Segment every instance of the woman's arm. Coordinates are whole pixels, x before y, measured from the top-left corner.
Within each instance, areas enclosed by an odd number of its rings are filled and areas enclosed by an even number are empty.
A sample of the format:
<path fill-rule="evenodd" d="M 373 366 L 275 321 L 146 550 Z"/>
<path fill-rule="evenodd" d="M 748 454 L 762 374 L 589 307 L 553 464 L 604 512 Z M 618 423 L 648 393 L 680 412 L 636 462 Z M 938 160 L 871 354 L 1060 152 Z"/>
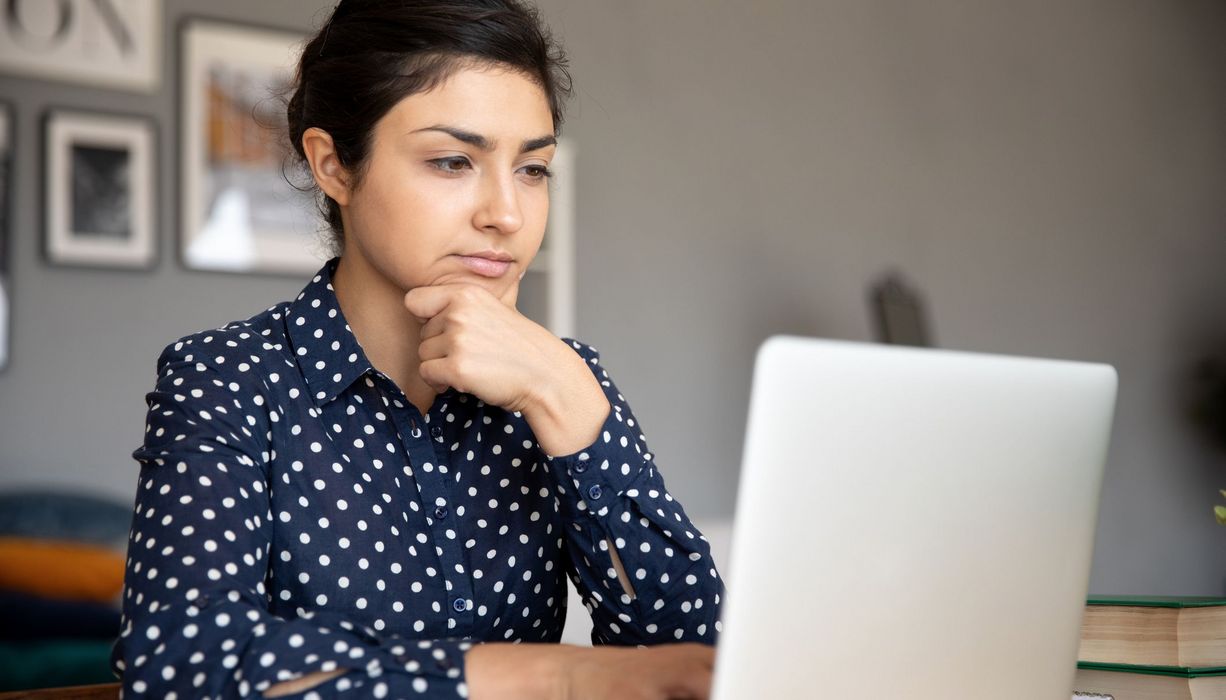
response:
<path fill-rule="evenodd" d="M 706 699 L 710 692 L 715 650 L 705 645 L 676 644 L 634 649 L 607 647 L 589 648 L 558 644 L 487 643 L 474 646 L 466 655 L 469 700 L 623 700 L 628 697 L 680 697 Z M 340 670 L 329 673 L 315 673 L 293 681 L 277 684 L 263 695 L 271 698 L 305 691 L 344 672 Z"/>
<path fill-rule="evenodd" d="M 586 570 L 591 579 L 577 582 L 598 624 L 624 642 L 669 641 L 656 635 L 663 626 L 671 628 L 674 640 L 714 641 L 722 585 L 709 557 L 709 546 L 664 488 L 628 406 L 609 378 L 594 349 L 570 339 L 560 339 L 514 309 L 516 285 L 500 298 L 477 285 L 457 283 L 413 288 L 403 297 L 407 310 L 422 322 L 419 375 L 438 392 L 451 385 L 525 418 L 552 469 L 567 516 L 583 510 L 596 518 L 572 517 L 567 533 L 572 545 L 572 572 Z M 659 576 L 654 592 L 672 597 L 689 592 L 697 597 L 676 603 L 686 618 L 670 617 L 666 598 L 652 597 L 649 610 L 637 607 L 648 575 Z M 591 572 L 590 556 L 618 587 Z M 644 526 L 658 516 L 654 532 L 639 531 L 631 523 L 636 520 Z M 622 633 L 619 623 L 631 626 L 651 618 L 640 631 Z M 677 567 L 664 560 L 681 552 L 689 560 Z M 602 608 L 604 620 L 597 619 L 596 607 Z M 672 535 L 679 526 L 685 539 Z M 602 590 L 616 602 L 607 602 Z"/>
<path fill-rule="evenodd" d="M 287 619 L 271 613 L 265 585 L 272 534 L 269 488 L 276 485 L 266 472 L 274 410 L 256 371 L 232 371 L 258 352 L 258 336 L 236 331 L 210 331 L 167 347 L 158 361 L 159 375 L 155 389 L 146 396 L 148 411 L 144 444 L 132 454 L 141 463 L 126 565 L 121 634 L 113 648 L 112 666 L 121 673 L 126 697 L 256 697 L 280 683 L 323 672 L 334 691 L 366 685 L 368 691 L 427 697 L 456 697 L 463 686 L 463 658 L 472 643 L 460 640 L 407 640 L 391 634 L 380 635 L 327 608 L 303 611 Z"/>
<path fill-rule="evenodd" d="M 559 367 L 558 375 L 559 381 L 554 384 L 540 387 L 529 408 L 524 410 L 524 414 L 542 450 L 547 454 L 561 455 L 574 453 L 591 444 L 600 436 L 602 427 L 611 413 L 611 406 L 599 383 L 587 368 L 583 357 L 576 355 L 574 364 L 568 367 Z M 631 598 L 635 598 L 635 592 L 611 540 L 606 543 L 617 577 L 624 590 Z"/>
<path fill-rule="evenodd" d="M 679 641 L 695 641 L 713 644 L 717 640 L 723 585 L 710 554 L 710 546 L 666 488 L 640 428 L 625 399 L 602 366 L 595 348 L 564 338 L 584 362 L 612 409 L 594 434 L 582 427 L 573 428 L 571 443 L 554 442 L 565 447 L 590 436 L 587 446 L 570 453 L 550 453 L 542 441 L 547 466 L 556 478 L 566 526 L 571 575 L 594 619 L 593 642 L 651 645 Z M 553 409 L 554 416 L 584 415 L 582 406 L 568 410 L 565 406 Z M 574 400 L 592 402 L 583 389 L 566 391 Z M 548 422 L 537 421 L 548 430 Z"/>

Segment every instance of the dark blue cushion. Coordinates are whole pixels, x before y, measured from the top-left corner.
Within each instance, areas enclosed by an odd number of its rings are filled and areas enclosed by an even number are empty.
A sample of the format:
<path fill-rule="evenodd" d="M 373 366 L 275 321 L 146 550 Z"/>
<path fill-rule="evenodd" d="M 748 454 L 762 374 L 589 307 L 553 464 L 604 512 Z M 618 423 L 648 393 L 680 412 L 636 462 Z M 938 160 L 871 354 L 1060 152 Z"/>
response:
<path fill-rule="evenodd" d="M 125 552 L 134 506 L 104 497 L 64 491 L 31 489 L 0 491 L 0 535 L 17 536 L 74 541 L 105 546 Z"/>

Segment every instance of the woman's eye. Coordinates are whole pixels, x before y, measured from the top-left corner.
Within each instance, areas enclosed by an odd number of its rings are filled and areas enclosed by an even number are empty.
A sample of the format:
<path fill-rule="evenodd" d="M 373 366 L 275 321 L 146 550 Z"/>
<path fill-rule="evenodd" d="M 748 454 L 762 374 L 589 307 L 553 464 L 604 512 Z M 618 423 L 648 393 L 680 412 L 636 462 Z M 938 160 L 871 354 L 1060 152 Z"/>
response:
<path fill-rule="evenodd" d="M 530 165 L 523 168 L 532 180 L 543 180 L 553 176 L 553 172 L 543 165 Z"/>
<path fill-rule="evenodd" d="M 435 159 L 428 161 L 432 167 L 447 173 L 457 173 L 467 167 L 472 167 L 467 158 L 461 157 L 450 157 L 446 158 Z"/>

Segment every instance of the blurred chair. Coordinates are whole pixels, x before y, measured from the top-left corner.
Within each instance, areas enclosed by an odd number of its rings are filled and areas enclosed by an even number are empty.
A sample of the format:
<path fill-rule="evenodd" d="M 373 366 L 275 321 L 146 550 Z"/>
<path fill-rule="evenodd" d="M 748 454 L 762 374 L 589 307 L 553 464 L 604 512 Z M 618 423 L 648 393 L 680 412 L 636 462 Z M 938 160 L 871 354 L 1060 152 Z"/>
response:
<path fill-rule="evenodd" d="M 0 692 L 19 691 L 15 697 L 115 697 L 118 687 L 110 667 L 110 651 L 118 632 L 127 535 L 132 519 L 132 507 L 100 496 L 45 489 L 0 491 Z M 59 695 L 31 695 L 37 688 L 54 688 Z"/>

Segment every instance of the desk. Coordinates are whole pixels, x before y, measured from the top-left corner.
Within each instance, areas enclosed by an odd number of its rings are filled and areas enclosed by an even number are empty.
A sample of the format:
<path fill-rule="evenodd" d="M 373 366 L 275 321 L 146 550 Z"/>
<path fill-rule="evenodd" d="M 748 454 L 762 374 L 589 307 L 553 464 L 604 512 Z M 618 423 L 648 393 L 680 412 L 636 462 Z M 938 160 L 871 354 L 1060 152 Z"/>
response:
<path fill-rule="evenodd" d="M 119 698 L 120 682 L 113 683 L 85 685 L 0 692 L 0 700 L 114 700 Z"/>

